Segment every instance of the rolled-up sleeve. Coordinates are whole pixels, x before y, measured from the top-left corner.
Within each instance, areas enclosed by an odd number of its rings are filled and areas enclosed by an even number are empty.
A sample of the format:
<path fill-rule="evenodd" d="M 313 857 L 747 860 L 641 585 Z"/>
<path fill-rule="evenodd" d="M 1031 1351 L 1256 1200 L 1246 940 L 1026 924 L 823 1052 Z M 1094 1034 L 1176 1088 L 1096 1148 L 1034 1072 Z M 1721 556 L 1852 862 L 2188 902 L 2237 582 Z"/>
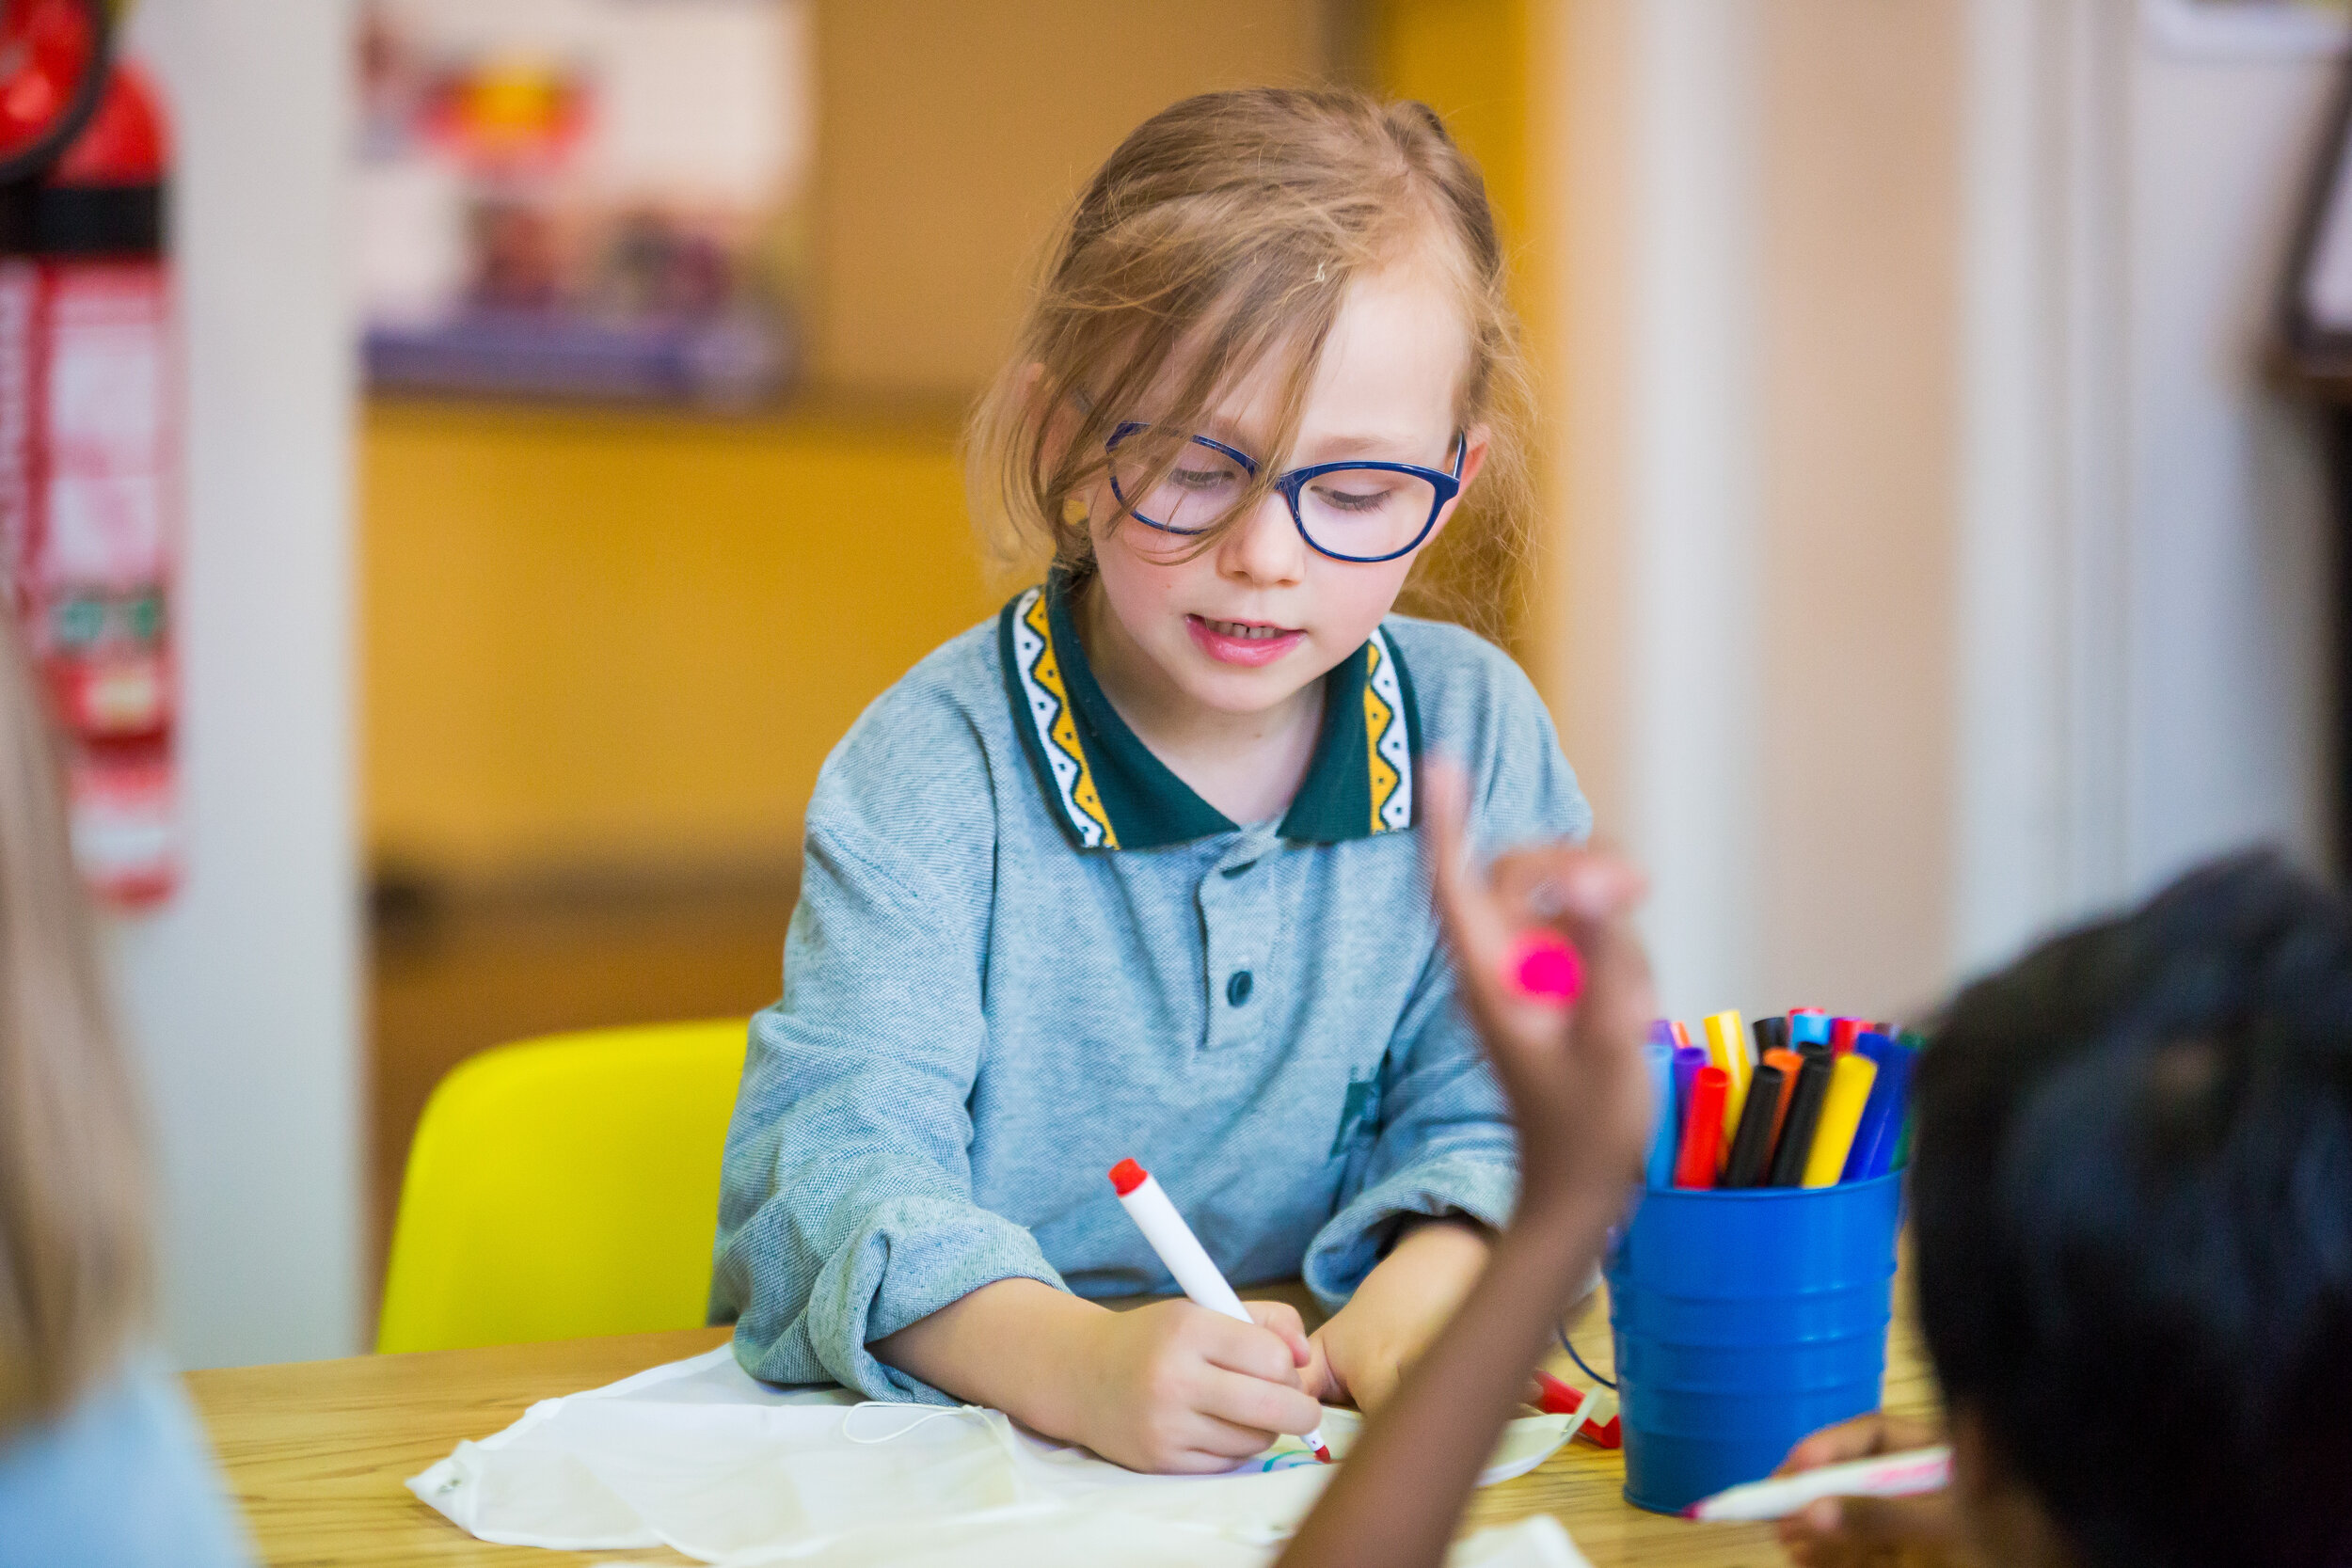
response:
<path fill-rule="evenodd" d="M 986 1037 L 981 992 L 984 902 L 946 885 L 922 857 L 844 820 L 821 821 L 814 810 L 806 837 L 802 894 L 787 939 L 784 999 L 753 1021 L 744 1079 L 724 1151 L 712 1316 L 734 1319 L 736 1355 L 753 1375 L 781 1384 L 836 1381 L 877 1398 L 946 1402 L 941 1391 L 877 1360 L 866 1347 L 992 1281 L 1015 1276 L 1062 1284 L 1028 1230 L 972 1201 L 968 1102 Z"/>

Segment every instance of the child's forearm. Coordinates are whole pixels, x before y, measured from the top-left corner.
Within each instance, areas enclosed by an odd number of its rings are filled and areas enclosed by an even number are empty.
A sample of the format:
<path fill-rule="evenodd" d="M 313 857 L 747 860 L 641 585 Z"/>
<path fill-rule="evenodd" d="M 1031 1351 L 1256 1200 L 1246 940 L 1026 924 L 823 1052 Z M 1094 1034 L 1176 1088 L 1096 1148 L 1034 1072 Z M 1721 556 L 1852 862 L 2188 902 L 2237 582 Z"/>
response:
<path fill-rule="evenodd" d="M 1402 1373 L 1464 1297 L 1486 1262 L 1494 1233 L 1475 1221 L 1450 1217 L 1414 1222 L 1315 1338 L 1329 1364 L 1333 1386 L 1368 1414 L 1386 1403 Z"/>
<path fill-rule="evenodd" d="M 1009 1278 L 988 1284 L 868 1347 L 877 1358 L 963 1401 L 1001 1410 L 1045 1434 L 1068 1439 L 1079 1436 L 1081 1413 L 1074 1391 L 1073 1358 L 1099 1321 L 1109 1316 L 1109 1309 L 1032 1278 Z"/>
<path fill-rule="evenodd" d="M 1606 1229 L 1622 1203 L 1586 1199 L 1553 1212 L 1525 1213 L 1494 1243 L 1486 1266 L 1453 1319 L 1413 1364 L 1379 1419 L 1368 1425 L 1340 1473 L 1280 1560 L 1280 1568 L 1424 1568 L 1442 1560 L 1459 1510 L 1549 1339 L 1558 1312 L 1585 1282 L 1598 1258 Z"/>
<path fill-rule="evenodd" d="M 1465 1290 L 1485 1264 L 1496 1232 L 1480 1222 L 1456 1215 L 1414 1221 L 1397 1239 L 1368 1278 L 1386 1273 L 1409 1272 L 1426 1277 L 1440 1277 L 1452 1284 L 1456 1292 Z"/>

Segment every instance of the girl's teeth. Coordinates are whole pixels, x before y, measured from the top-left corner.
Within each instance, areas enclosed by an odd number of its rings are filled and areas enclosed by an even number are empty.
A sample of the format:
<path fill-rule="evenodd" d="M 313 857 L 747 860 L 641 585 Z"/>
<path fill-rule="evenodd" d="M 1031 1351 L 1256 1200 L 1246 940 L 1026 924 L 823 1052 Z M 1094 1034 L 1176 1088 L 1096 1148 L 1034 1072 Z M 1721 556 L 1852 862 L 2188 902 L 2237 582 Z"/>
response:
<path fill-rule="evenodd" d="M 1279 628 L 1268 626 L 1254 626 L 1211 621 L 1207 625 L 1219 635 L 1244 640 L 1267 640 L 1282 634 Z"/>

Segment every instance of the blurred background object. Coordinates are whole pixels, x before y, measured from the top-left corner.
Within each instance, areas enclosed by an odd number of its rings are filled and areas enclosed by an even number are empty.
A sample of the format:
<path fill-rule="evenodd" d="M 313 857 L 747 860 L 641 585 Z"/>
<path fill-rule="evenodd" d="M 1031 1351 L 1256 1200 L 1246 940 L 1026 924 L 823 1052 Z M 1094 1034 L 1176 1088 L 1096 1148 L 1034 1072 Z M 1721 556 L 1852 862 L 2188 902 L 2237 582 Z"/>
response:
<path fill-rule="evenodd" d="M 163 246 L 169 136 L 156 89 L 137 62 L 114 57 L 111 13 L 99 0 L 17 0 L 0 11 L 0 586 L 22 626 L 61 727 L 75 862 L 93 892 L 116 909 L 149 907 L 167 896 L 178 880 L 181 852 L 173 722 L 175 688 L 170 606 L 179 532 L 178 409 L 171 295 Z"/>
<path fill-rule="evenodd" d="M 665 400 L 739 407 L 779 392 L 792 363 L 811 125 L 808 0 L 555 0 L 516 7 L 466 0 L 367 0 L 359 14 L 358 262 L 368 377 L 376 389 Z"/>

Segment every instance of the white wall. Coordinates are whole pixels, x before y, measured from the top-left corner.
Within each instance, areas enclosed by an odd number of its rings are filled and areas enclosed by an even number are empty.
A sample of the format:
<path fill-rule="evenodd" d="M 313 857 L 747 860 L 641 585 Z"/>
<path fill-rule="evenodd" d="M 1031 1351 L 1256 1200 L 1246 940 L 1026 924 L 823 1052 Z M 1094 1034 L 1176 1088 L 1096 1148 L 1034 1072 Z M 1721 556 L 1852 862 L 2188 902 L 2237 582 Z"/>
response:
<path fill-rule="evenodd" d="M 2200 31 L 2165 25 L 2193 11 L 2156 0 L 1972 0 L 1967 170 L 1966 442 L 1960 602 L 1963 759 L 1955 923 L 1960 963 L 1985 963 L 2048 925 L 2143 893 L 2201 857 L 2264 839 L 2320 863 L 2329 851 L 2329 520 L 2311 418 L 2265 388 L 2259 369 L 2281 267 L 2337 63 L 2305 25 L 2266 48 L 2258 26 Z"/>
<path fill-rule="evenodd" d="M 2052 925 L 2149 890 L 2189 862 L 2260 838 L 2314 860 L 2328 850 L 2328 548 L 2321 467 L 2308 416 L 2266 393 L 2259 356 L 2308 161 L 2337 63 L 2313 50 L 2308 13 L 2285 48 L 2248 47 L 2244 8 L 2216 40 L 2213 9 L 2174 0 L 1574 0 L 1534 32 L 1555 440 L 1538 680 L 1611 832 L 1653 870 L 1650 933 L 1668 1006 L 1913 1006 Z M 2196 37 L 2153 26 L 2151 16 L 2198 19 Z"/>
<path fill-rule="evenodd" d="M 160 1152 L 163 1309 L 167 1347 L 186 1366 L 328 1356 L 355 1350 L 359 1321 L 358 908 L 353 804 L 349 461 L 353 365 L 344 298 L 342 190 L 350 68 L 347 7 L 328 0 L 146 0 L 133 35 L 166 81 L 178 140 L 171 230 L 185 339 L 187 519 L 177 622 L 183 663 L 183 784 L 189 851 L 187 882 L 164 912 L 119 925 L 115 951 Z"/>
<path fill-rule="evenodd" d="M 1758 276 L 1757 17 L 1748 7 L 1713 0 L 1647 0 L 1634 10 L 1629 248 L 1629 562 L 1630 786 L 1620 831 L 1651 874 L 1654 894 L 1643 920 L 1656 957 L 1661 994 L 1682 1010 L 1708 1011 L 1757 994 L 1760 801 L 1759 525 L 1756 351 L 1763 293 Z"/>
<path fill-rule="evenodd" d="M 1552 323 L 1547 560 L 1532 663 L 1607 835 L 1650 870 L 1653 894 L 1645 920 L 1665 1006 L 1685 1018 L 1734 1005 L 1754 1014 L 1807 1002 L 1883 1015 L 1918 1000 L 1944 976 L 1945 730 L 1917 713 L 1945 714 L 1950 401 L 1937 369 L 1952 352 L 1946 240 L 1921 188 L 1957 181 L 1942 144 L 1952 111 L 1947 0 L 1576 0 L 1532 32 L 1535 103 L 1549 106 L 1532 141 L 1545 245 L 1538 320 Z M 1904 115 L 1889 137 L 1872 117 Z"/>
<path fill-rule="evenodd" d="M 2323 461 L 2311 418 L 2264 388 L 2259 364 L 2308 166 L 2340 69 L 2332 59 L 2184 54 L 2160 47 L 2143 31 L 2130 71 L 2126 291 L 2129 698 L 2122 843 L 2127 891 L 2136 892 L 2215 850 L 2272 838 L 2317 863 L 2328 856 L 2330 575 Z"/>

